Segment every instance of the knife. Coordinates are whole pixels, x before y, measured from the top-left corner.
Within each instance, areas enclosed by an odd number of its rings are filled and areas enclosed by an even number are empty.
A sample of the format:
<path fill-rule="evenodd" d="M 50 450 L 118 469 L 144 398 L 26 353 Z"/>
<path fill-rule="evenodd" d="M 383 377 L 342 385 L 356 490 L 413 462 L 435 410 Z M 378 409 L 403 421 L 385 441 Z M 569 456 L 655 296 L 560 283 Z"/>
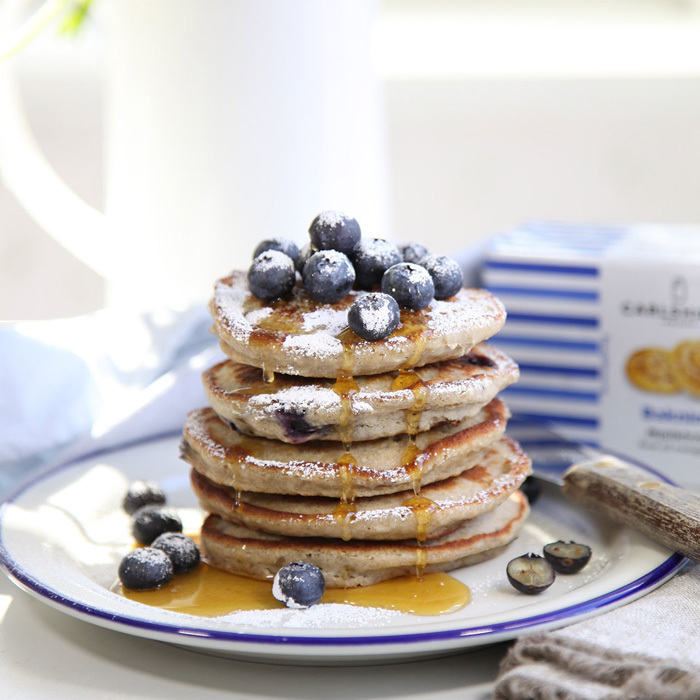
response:
<path fill-rule="evenodd" d="M 543 424 L 516 415 L 509 421 L 507 434 L 520 443 L 533 462 L 533 476 L 559 485 L 570 500 L 624 525 L 640 531 L 654 541 L 695 561 L 700 563 L 700 496 L 676 486 L 658 472 L 622 456 L 568 440 Z"/>

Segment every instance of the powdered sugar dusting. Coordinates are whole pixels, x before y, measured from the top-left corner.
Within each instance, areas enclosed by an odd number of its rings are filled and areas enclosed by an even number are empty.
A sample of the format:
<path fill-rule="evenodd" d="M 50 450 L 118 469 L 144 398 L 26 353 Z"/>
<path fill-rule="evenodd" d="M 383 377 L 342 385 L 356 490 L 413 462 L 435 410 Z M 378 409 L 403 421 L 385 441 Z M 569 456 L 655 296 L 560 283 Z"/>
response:
<path fill-rule="evenodd" d="M 315 629 L 342 628 L 358 628 L 382 626 L 402 615 L 402 613 L 385 609 L 363 607 L 346 604 L 319 604 L 303 610 L 292 610 L 288 609 L 245 611 L 232 614 L 217 619 L 233 625 L 263 628 L 311 628 Z"/>
<path fill-rule="evenodd" d="M 321 360 L 334 358 L 343 352 L 343 346 L 341 340 L 326 332 L 316 332 L 318 333 L 303 335 L 291 335 L 286 337 L 282 345 L 283 349 L 292 355 L 296 354 L 315 357 Z"/>
<path fill-rule="evenodd" d="M 304 313 L 302 319 L 302 329 L 305 333 L 309 333 L 317 331 L 324 331 L 329 335 L 334 336 L 340 333 L 347 325 L 347 310 L 334 308 L 330 306 L 321 306 L 313 311 Z"/>
<path fill-rule="evenodd" d="M 342 224 L 344 220 L 348 219 L 347 215 L 341 212 L 332 210 L 327 210 L 320 213 L 317 218 L 320 224 L 331 229 Z"/>
<path fill-rule="evenodd" d="M 224 447 L 212 437 L 208 429 L 205 417 L 202 409 L 189 413 L 185 423 L 185 432 L 194 440 L 204 446 L 208 453 L 217 458 L 226 459 L 226 451 Z"/>

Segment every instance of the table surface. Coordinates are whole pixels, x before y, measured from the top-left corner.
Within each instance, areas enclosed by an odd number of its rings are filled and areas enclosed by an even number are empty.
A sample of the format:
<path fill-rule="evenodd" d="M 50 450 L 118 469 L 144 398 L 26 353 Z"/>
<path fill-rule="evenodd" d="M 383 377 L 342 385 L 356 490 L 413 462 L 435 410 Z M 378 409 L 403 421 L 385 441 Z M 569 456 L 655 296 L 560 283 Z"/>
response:
<path fill-rule="evenodd" d="M 228 700 L 278 698 L 309 700 L 383 698 L 389 700 L 412 698 L 483 700 L 491 697 L 499 661 L 505 656 L 508 644 L 500 644 L 440 659 L 370 667 L 367 672 L 356 667 L 299 667 L 263 664 L 220 658 L 105 629 L 66 615 L 31 597 L 2 575 L 0 579 L 0 677 L 4 688 L 12 689 L 11 697 L 21 700 L 38 698 L 81 700 L 125 697 L 211 700 L 224 697 Z"/>

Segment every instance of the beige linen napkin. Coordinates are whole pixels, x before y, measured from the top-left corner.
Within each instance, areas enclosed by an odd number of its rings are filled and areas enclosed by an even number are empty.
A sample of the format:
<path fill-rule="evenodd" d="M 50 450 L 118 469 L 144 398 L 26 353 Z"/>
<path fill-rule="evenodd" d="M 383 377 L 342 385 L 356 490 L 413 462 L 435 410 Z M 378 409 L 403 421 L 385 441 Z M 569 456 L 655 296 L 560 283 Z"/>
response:
<path fill-rule="evenodd" d="M 496 700 L 620 700 L 624 699 L 683 700 L 700 699 L 700 565 L 688 564 L 676 577 L 645 597 L 607 613 L 559 630 L 526 636 L 517 641 L 502 662 L 495 692 Z"/>

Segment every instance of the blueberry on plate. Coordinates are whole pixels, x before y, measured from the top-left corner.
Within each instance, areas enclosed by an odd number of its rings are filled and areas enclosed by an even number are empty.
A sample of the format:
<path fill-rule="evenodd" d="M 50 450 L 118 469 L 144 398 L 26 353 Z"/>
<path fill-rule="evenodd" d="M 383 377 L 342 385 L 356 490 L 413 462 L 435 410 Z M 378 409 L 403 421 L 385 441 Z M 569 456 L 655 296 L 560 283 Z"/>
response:
<path fill-rule="evenodd" d="M 325 579 L 320 569 L 311 563 L 301 562 L 294 562 L 281 568 L 276 574 L 273 581 L 273 596 L 290 608 L 307 608 L 319 602 L 325 590 Z"/>
<path fill-rule="evenodd" d="M 323 303 L 332 303 L 341 300 L 351 289 L 355 280 L 355 272 L 351 263 L 346 255 L 336 250 L 322 250 L 311 255 L 304 266 L 302 278 L 306 292 L 314 300 Z"/>
<path fill-rule="evenodd" d="M 427 256 L 429 252 L 426 247 L 419 243 L 415 242 L 411 242 L 398 246 L 404 262 L 409 262 L 419 264 L 421 259 Z"/>
<path fill-rule="evenodd" d="M 433 280 L 435 288 L 435 298 L 439 300 L 447 299 L 455 295 L 462 288 L 464 280 L 462 271 L 458 264 L 452 259 L 446 256 L 432 255 L 428 255 L 421 259 L 419 264 L 428 270 Z"/>
<path fill-rule="evenodd" d="M 280 237 L 275 237 L 263 240 L 258 245 L 253 254 L 253 259 L 257 257 L 262 253 L 269 250 L 275 250 L 283 253 L 293 260 L 295 260 L 299 252 L 299 248 L 291 239 Z"/>
<path fill-rule="evenodd" d="M 173 565 L 170 559 L 163 551 L 149 547 L 136 548 L 124 556 L 119 565 L 118 574 L 120 581 L 125 588 L 135 590 L 145 590 L 159 587 L 169 582 L 173 576 Z"/>
<path fill-rule="evenodd" d="M 131 522 L 131 532 L 135 539 L 142 544 L 150 544 L 160 535 L 165 532 L 181 532 L 183 527 L 180 517 L 173 511 L 161 506 L 147 505 L 139 509 L 132 515 Z"/>
<path fill-rule="evenodd" d="M 166 502 L 166 497 L 164 493 L 156 483 L 152 481 L 137 480 L 131 484 L 123 500 L 123 509 L 130 515 L 140 508 L 146 505 L 164 505 Z"/>
<path fill-rule="evenodd" d="M 400 263 L 388 269 L 383 276 L 381 286 L 383 292 L 392 296 L 398 303 L 400 307 L 412 310 L 419 310 L 428 306 L 434 297 L 434 284 L 431 276 L 425 268 L 413 263 Z"/>
<path fill-rule="evenodd" d="M 520 486 L 520 490 L 524 493 L 530 505 L 534 505 L 541 495 L 541 485 L 538 479 L 532 476 L 528 476 Z"/>
<path fill-rule="evenodd" d="M 185 573 L 195 568 L 200 563 L 200 552 L 198 547 L 194 541 L 189 537 L 179 532 L 165 532 L 157 537 L 152 543 L 151 547 L 163 551 L 171 560 L 173 567 L 174 573 L 179 574 Z"/>
<path fill-rule="evenodd" d="M 357 298 L 348 310 L 348 325 L 357 335 L 367 340 L 379 340 L 388 337 L 400 324 L 400 312 L 398 304 L 394 298 L 387 294 L 370 292 Z"/>
<path fill-rule="evenodd" d="M 307 243 L 301 247 L 296 257 L 295 262 L 295 267 L 299 274 L 303 274 L 303 269 L 306 262 L 309 258 L 315 251 L 312 249 L 311 245 Z"/>
<path fill-rule="evenodd" d="M 322 212 L 314 218 L 309 228 L 310 241 L 315 250 L 336 250 L 348 254 L 360 240 L 361 232 L 358 222 L 353 218 L 341 212 L 329 210 Z"/>
<path fill-rule="evenodd" d="M 370 238 L 364 238 L 356 245 L 350 256 L 355 266 L 357 287 L 368 290 L 379 285 L 386 270 L 392 266 L 402 262 L 402 256 L 396 245 L 384 239 Z"/>
<path fill-rule="evenodd" d="M 511 560 L 507 565 L 506 571 L 508 580 L 518 591 L 527 594 L 538 594 L 547 589 L 555 581 L 555 573 L 551 564 L 542 556 L 530 553 Z"/>
<path fill-rule="evenodd" d="M 294 261 L 288 255 L 276 250 L 268 250 L 257 256 L 248 270 L 248 287 L 252 294 L 263 301 L 270 301 L 286 297 L 293 289 L 296 279 Z"/>
<path fill-rule="evenodd" d="M 590 560 L 592 551 L 589 546 L 573 542 L 557 541 L 544 546 L 543 550 L 544 556 L 557 573 L 566 574 L 575 574 L 582 570 Z"/>

